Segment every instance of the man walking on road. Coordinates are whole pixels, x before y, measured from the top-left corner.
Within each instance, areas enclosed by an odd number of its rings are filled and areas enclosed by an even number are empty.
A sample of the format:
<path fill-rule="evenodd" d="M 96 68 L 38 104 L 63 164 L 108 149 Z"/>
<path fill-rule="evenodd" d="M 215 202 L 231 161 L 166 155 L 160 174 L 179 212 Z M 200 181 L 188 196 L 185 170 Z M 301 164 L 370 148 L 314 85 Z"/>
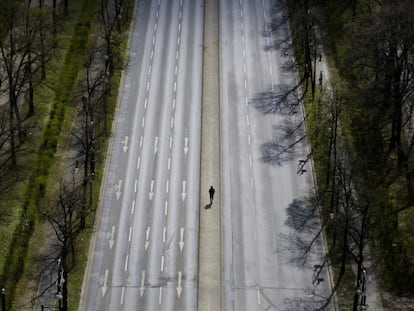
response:
<path fill-rule="evenodd" d="M 212 185 L 209 190 L 210 202 L 210 204 L 212 204 L 215 192 L 215 190 Z"/>

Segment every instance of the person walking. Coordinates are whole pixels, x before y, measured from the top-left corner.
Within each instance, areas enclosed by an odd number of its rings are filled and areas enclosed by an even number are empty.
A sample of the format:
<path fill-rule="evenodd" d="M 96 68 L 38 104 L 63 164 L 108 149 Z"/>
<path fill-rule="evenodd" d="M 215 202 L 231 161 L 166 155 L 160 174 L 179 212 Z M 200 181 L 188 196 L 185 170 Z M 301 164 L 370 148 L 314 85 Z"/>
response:
<path fill-rule="evenodd" d="M 214 198 L 215 190 L 212 185 L 209 190 L 210 202 L 211 205 L 212 203 Z"/>

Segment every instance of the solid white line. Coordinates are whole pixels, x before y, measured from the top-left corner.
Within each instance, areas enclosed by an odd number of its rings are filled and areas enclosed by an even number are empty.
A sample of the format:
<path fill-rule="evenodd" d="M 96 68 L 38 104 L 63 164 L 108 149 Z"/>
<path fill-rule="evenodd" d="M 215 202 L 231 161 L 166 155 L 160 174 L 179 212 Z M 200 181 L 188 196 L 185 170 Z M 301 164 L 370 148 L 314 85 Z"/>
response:
<path fill-rule="evenodd" d="M 131 242 L 132 236 L 132 228 L 130 225 L 129 231 L 128 242 Z"/>
<path fill-rule="evenodd" d="M 135 201 L 134 199 L 132 203 L 131 214 L 134 214 L 135 205 Z"/>
<path fill-rule="evenodd" d="M 124 294 L 125 288 L 123 285 L 121 292 L 121 305 L 123 305 L 124 301 Z"/>
<path fill-rule="evenodd" d="M 127 271 L 128 269 L 128 263 L 129 255 L 126 255 L 125 263 L 125 267 L 124 270 Z"/>
<path fill-rule="evenodd" d="M 164 267 L 164 256 L 162 256 L 161 259 L 161 270 L 163 273 Z"/>
<path fill-rule="evenodd" d="M 135 180 L 134 187 L 134 191 L 136 194 L 137 190 L 137 180 Z"/>

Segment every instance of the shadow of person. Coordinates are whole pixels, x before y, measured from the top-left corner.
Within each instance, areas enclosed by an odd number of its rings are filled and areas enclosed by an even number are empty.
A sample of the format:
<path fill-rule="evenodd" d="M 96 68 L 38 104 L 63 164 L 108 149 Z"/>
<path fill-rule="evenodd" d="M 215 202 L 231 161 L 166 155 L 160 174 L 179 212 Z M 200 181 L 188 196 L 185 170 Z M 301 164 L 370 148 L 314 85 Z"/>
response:
<path fill-rule="evenodd" d="M 210 203 L 206 205 L 205 208 L 206 209 L 210 209 L 212 207 L 212 203 Z"/>

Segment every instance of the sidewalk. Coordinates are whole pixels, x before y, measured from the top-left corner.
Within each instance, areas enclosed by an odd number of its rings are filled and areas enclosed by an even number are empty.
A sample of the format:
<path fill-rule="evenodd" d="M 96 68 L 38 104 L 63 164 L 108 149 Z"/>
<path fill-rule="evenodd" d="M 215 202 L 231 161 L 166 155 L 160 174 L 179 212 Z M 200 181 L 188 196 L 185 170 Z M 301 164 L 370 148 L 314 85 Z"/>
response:
<path fill-rule="evenodd" d="M 218 0 L 205 0 L 204 31 L 203 76 L 203 88 L 201 154 L 200 208 L 199 257 L 198 290 L 198 311 L 221 311 L 221 239 L 220 235 L 221 227 L 220 184 L 220 137 L 219 72 L 219 41 L 218 34 L 219 30 Z M 212 185 L 216 191 L 211 209 L 204 208 L 210 202 L 208 190 Z"/>

